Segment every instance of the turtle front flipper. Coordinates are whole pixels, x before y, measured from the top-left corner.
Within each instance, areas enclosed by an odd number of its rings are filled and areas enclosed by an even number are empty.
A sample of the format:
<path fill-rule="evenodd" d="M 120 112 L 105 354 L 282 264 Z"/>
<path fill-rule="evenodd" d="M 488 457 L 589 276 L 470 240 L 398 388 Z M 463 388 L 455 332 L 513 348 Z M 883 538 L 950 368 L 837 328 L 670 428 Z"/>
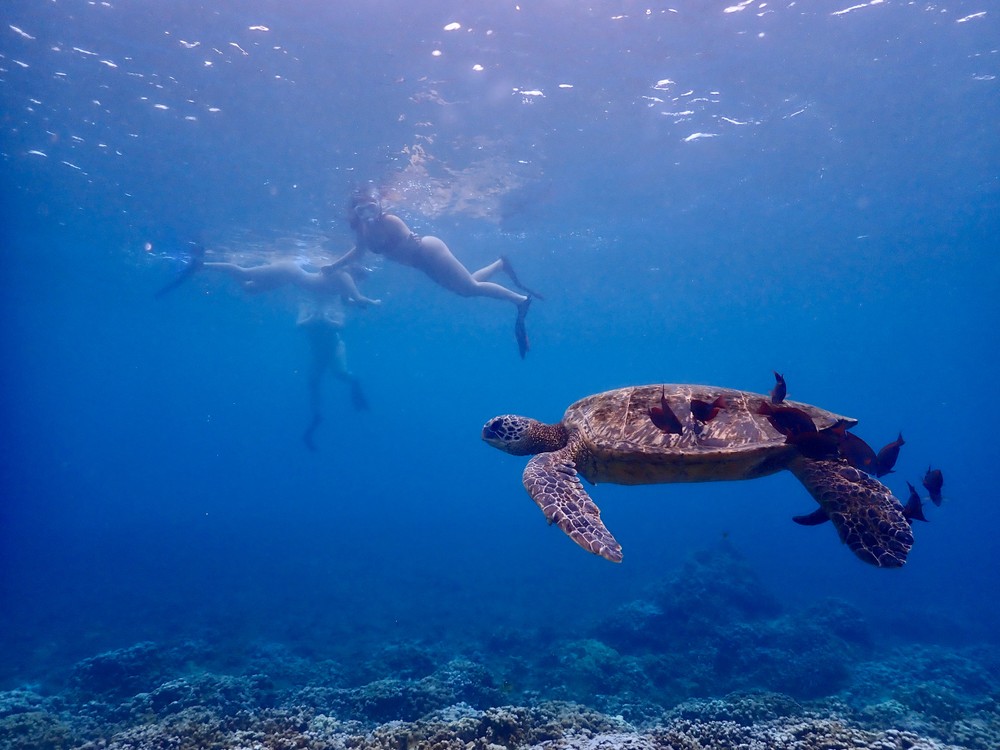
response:
<path fill-rule="evenodd" d="M 903 507 L 887 487 L 868 475 L 854 468 L 843 459 L 813 459 L 798 457 L 788 467 L 808 490 L 835 526 L 841 539 L 864 562 L 880 567 L 894 568 L 903 566 L 914 540 L 910 526 L 905 516 Z M 817 524 L 813 514 L 803 518 Z"/>
<path fill-rule="evenodd" d="M 554 523 L 581 547 L 612 562 L 622 562 L 621 546 L 601 521 L 599 508 L 590 498 L 578 477 L 572 455 L 572 450 L 568 447 L 560 450 L 537 455 L 528 462 L 522 477 L 524 486 L 535 502 L 541 509 L 550 523 Z"/>

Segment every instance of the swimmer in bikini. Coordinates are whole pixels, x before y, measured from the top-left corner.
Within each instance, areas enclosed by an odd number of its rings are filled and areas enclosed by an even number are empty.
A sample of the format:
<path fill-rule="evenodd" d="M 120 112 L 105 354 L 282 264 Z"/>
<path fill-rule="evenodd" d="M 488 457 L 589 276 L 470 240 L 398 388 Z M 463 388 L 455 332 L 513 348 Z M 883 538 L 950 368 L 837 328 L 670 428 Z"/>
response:
<path fill-rule="evenodd" d="M 323 272 L 332 272 L 361 259 L 367 250 L 399 263 L 418 269 L 442 287 L 462 296 L 478 296 L 495 298 L 512 303 L 516 307 L 515 336 L 522 359 L 530 349 L 525 327 L 525 318 L 532 299 L 540 296 L 521 284 L 507 259 L 503 257 L 474 272 L 470 272 L 452 253 L 446 244 L 436 236 L 418 236 L 397 216 L 384 212 L 378 192 L 370 189 L 356 190 L 349 203 L 349 223 L 355 234 L 355 246 L 342 256 L 323 268 Z M 502 270 L 524 294 L 488 280 Z"/>

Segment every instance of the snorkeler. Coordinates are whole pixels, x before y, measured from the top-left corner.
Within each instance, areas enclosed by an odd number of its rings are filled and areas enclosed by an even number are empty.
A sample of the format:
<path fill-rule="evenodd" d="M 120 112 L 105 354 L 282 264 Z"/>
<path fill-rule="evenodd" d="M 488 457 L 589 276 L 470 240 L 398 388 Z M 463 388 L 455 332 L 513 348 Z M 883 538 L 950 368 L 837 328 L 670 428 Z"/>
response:
<path fill-rule="evenodd" d="M 328 297 L 339 296 L 352 303 L 363 306 L 380 304 L 380 300 L 366 297 L 358 288 L 352 274 L 346 269 L 331 269 L 327 266 L 316 272 L 306 271 L 295 260 L 283 259 L 261 265 L 246 267 L 227 262 L 201 262 L 200 270 L 219 272 L 229 276 L 239 282 L 244 290 L 250 293 L 261 293 L 285 286 L 292 286 L 318 297 Z"/>
<path fill-rule="evenodd" d="M 306 304 L 300 306 L 297 324 L 308 336 L 311 358 L 308 375 L 308 389 L 311 420 L 303 435 L 303 439 L 308 449 L 315 452 L 314 433 L 323 421 L 322 408 L 322 378 L 328 371 L 349 385 L 352 403 L 356 410 L 368 410 L 368 403 L 358 379 L 347 369 L 345 345 L 340 333 L 345 323 L 343 307 L 339 299 L 335 297 L 319 306 Z"/>
<path fill-rule="evenodd" d="M 318 271 L 307 271 L 297 261 L 290 259 L 281 259 L 254 266 L 242 266 L 229 262 L 205 262 L 205 248 L 196 244 L 185 258 L 185 265 L 173 279 L 154 294 L 158 300 L 184 283 L 198 271 L 215 271 L 234 278 L 247 293 L 262 293 L 284 286 L 293 286 L 318 298 L 338 296 L 351 303 L 361 306 L 378 305 L 382 301 L 367 297 L 359 290 L 351 269 L 323 267 Z"/>
<path fill-rule="evenodd" d="M 525 327 L 525 317 L 532 299 L 540 296 L 521 284 L 507 259 L 503 256 L 478 271 L 470 272 L 452 253 L 446 244 L 436 236 L 418 236 L 396 215 L 385 213 L 377 191 L 370 189 L 355 190 L 349 205 L 349 222 L 356 235 L 356 245 L 342 256 L 322 269 L 327 273 L 361 258 L 366 250 L 386 257 L 391 260 L 420 270 L 442 287 L 463 296 L 484 296 L 512 302 L 518 311 L 514 331 L 522 359 L 530 348 Z M 516 287 L 526 293 L 522 294 L 487 280 L 502 269 Z"/>

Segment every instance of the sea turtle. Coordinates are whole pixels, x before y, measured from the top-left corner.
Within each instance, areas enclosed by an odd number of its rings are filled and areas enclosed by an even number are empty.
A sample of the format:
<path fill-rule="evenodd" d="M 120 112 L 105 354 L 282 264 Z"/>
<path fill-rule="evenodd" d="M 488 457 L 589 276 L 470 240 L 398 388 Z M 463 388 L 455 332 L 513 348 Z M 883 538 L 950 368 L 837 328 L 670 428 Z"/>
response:
<path fill-rule="evenodd" d="M 752 479 L 790 469 L 821 506 L 816 512 L 794 519 L 807 526 L 831 520 L 842 539 L 861 560 L 878 567 L 902 567 L 913 542 L 908 515 L 886 486 L 852 465 L 836 445 L 857 421 L 810 405 L 784 400 L 777 407 L 771 397 L 739 390 L 702 385 L 658 384 L 622 388 L 589 396 L 571 405 L 558 424 L 546 424 L 526 417 L 502 414 L 486 422 L 481 435 L 488 444 L 514 455 L 534 455 L 523 472 L 523 485 L 550 522 L 554 523 L 583 548 L 614 562 L 622 561 L 621 546 L 601 522 L 600 511 L 580 482 L 578 473 L 592 483 L 607 482 L 626 485 Z M 807 431 L 810 441 L 799 441 L 801 431 Z"/>

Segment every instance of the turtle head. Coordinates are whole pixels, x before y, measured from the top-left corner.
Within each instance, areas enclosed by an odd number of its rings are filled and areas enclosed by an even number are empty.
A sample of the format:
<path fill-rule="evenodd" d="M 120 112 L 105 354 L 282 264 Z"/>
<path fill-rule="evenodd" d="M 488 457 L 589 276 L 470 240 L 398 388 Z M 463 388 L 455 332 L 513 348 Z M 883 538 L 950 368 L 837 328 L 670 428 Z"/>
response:
<path fill-rule="evenodd" d="M 483 426 L 482 439 L 492 446 L 513 455 L 528 455 L 557 450 L 566 444 L 566 431 L 561 425 L 549 425 L 530 418 L 516 415 L 501 415 L 490 420 Z"/>

